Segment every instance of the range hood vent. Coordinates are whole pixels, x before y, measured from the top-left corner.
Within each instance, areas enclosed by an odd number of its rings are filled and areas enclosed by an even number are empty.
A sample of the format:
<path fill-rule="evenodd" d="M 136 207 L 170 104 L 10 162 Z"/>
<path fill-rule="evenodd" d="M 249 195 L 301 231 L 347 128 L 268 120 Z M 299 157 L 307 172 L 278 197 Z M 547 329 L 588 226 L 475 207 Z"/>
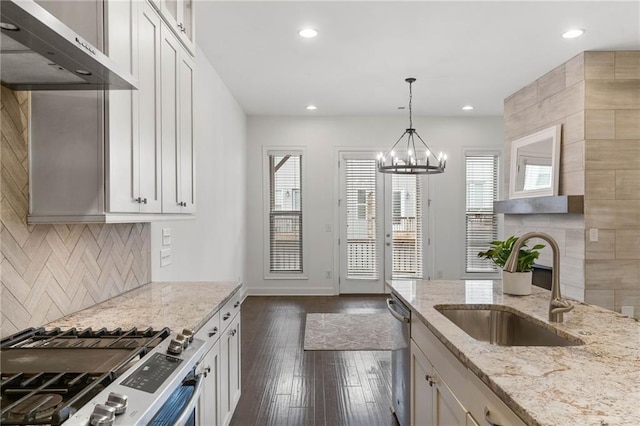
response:
<path fill-rule="evenodd" d="M 32 0 L 2 0 L 0 7 L 0 27 L 1 31 L 0 46 L 0 79 L 2 84 L 14 90 L 137 90 L 137 80 L 117 64 Z"/>

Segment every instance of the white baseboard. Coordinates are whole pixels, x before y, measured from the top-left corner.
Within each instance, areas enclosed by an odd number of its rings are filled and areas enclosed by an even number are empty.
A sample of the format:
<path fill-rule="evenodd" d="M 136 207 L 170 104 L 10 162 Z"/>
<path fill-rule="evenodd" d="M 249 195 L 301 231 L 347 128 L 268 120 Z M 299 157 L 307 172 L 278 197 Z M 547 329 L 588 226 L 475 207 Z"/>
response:
<path fill-rule="evenodd" d="M 333 288 L 319 287 L 301 288 L 279 287 L 272 287 L 268 288 L 247 288 L 247 295 L 250 296 L 331 296 L 338 295 Z"/>

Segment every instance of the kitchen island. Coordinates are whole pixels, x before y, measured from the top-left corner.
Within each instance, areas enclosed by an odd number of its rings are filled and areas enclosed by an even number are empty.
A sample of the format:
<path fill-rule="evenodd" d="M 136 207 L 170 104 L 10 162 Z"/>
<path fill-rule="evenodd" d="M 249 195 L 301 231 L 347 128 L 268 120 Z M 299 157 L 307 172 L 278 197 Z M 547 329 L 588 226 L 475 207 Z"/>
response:
<path fill-rule="evenodd" d="M 197 331 L 229 300 L 240 290 L 242 284 L 235 282 L 152 282 L 83 310 L 46 324 L 45 328 L 59 327 L 65 329 L 74 327 L 79 329 L 104 327 L 111 329 L 119 327 L 126 329 L 134 327 L 143 328 L 152 327 L 156 330 L 167 326 L 174 332 L 180 332 L 185 328 Z"/>
<path fill-rule="evenodd" d="M 410 307 L 412 314 L 412 339 L 414 325 L 423 326 L 445 347 L 449 358 L 455 360 L 475 376 L 527 425 L 640 425 L 640 325 L 638 321 L 599 307 L 574 301 L 575 308 L 564 315 L 564 323 L 548 323 L 548 307 L 550 292 L 535 287 L 530 296 L 511 296 L 502 294 L 501 281 L 479 280 L 457 281 L 429 281 L 395 280 L 388 283 L 392 292 Z M 560 347 L 556 346 L 499 346 L 474 339 L 439 312 L 434 306 L 460 307 L 467 304 L 504 305 L 529 315 L 561 333 L 584 341 L 584 345 Z M 458 389 L 462 394 L 461 400 L 465 401 L 465 389 Z"/>

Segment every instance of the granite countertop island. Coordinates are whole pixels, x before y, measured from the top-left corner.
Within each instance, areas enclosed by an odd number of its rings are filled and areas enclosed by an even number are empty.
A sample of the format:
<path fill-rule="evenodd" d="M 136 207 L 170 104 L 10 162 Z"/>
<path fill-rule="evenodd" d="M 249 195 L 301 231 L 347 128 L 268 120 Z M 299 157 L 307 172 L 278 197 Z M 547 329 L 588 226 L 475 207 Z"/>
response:
<path fill-rule="evenodd" d="M 156 329 L 168 327 L 174 332 L 180 332 L 184 327 L 197 331 L 241 288 L 241 284 L 236 282 L 152 282 L 83 310 L 64 317 L 45 325 L 46 328 L 58 327 L 65 329 L 74 327 L 80 329 L 91 327 L 95 329 L 105 327 L 109 329 L 120 327 L 124 329 L 135 327 L 142 329 L 149 327 Z"/>
<path fill-rule="evenodd" d="M 427 281 L 395 280 L 388 283 L 392 290 L 410 307 L 412 311 L 463 364 L 472 371 L 528 425 L 640 425 L 640 322 L 609 310 L 571 300 L 575 308 L 564 315 L 564 323 L 548 323 L 549 291 L 534 287 L 532 296 L 511 296 L 502 294 L 501 281 Z M 509 306 L 542 321 L 547 325 L 584 341 L 585 345 L 562 347 L 535 347 L 499 346 L 473 339 L 434 308 L 435 305 L 460 305 L 464 304 L 497 304 Z"/>

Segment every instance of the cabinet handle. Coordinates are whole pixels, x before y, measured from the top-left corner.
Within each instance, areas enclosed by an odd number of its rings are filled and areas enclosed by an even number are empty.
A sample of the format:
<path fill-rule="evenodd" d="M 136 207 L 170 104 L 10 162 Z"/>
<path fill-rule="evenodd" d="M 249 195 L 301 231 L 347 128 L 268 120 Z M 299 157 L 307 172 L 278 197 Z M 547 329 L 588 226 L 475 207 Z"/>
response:
<path fill-rule="evenodd" d="M 223 317 L 223 321 L 225 321 L 229 319 L 231 315 L 231 314 L 232 313 L 228 312 L 226 313 L 225 313 Z"/>
<path fill-rule="evenodd" d="M 186 207 L 187 205 L 187 203 L 185 202 L 178 202 L 177 204 L 182 207 Z"/>
<path fill-rule="evenodd" d="M 491 426 L 503 426 L 499 423 L 497 423 L 491 418 L 491 414 L 489 409 L 487 408 L 489 407 L 485 407 L 484 410 L 485 421 Z"/>
<path fill-rule="evenodd" d="M 216 335 L 218 332 L 218 327 L 215 327 L 208 333 L 208 337 L 212 337 Z"/>
<path fill-rule="evenodd" d="M 185 33 L 186 31 L 186 27 L 182 24 L 184 23 L 179 23 L 178 25 L 178 29 L 179 28 L 181 32 Z"/>
<path fill-rule="evenodd" d="M 432 387 L 435 382 L 434 381 L 430 375 L 425 375 L 425 380 L 428 381 L 430 387 Z"/>
<path fill-rule="evenodd" d="M 234 329 L 229 332 L 229 333 L 231 336 L 235 336 L 237 332 L 237 331 L 238 330 Z"/>
<path fill-rule="evenodd" d="M 137 197 L 139 198 L 134 199 L 135 202 L 139 203 L 143 202 L 142 201 L 141 197 Z"/>
<path fill-rule="evenodd" d="M 240 306 L 240 301 L 237 301 L 233 306 L 234 308 L 238 308 L 236 307 Z"/>

